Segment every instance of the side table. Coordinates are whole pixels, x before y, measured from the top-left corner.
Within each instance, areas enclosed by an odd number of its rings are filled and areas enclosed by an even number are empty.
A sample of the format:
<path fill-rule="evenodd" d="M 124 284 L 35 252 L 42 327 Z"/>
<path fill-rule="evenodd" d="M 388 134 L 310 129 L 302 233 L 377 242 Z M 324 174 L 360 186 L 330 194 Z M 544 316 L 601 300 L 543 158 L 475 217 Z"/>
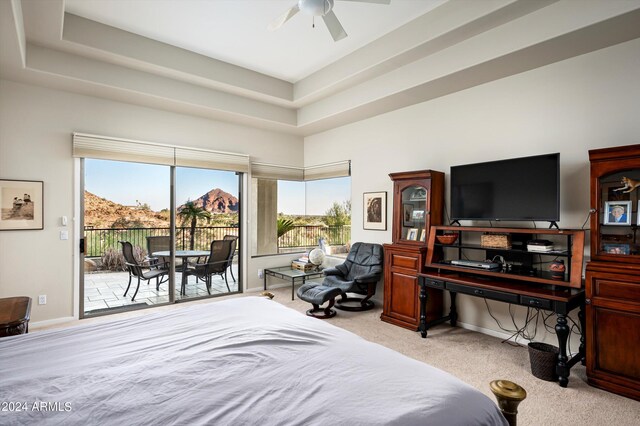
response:
<path fill-rule="evenodd" d="M 28 323 L 30 319 L 31 301 L 31 297 L 11 297 L 9 298 L 0 298 L 0 337 L 23 334 L 28 333 Z"/>

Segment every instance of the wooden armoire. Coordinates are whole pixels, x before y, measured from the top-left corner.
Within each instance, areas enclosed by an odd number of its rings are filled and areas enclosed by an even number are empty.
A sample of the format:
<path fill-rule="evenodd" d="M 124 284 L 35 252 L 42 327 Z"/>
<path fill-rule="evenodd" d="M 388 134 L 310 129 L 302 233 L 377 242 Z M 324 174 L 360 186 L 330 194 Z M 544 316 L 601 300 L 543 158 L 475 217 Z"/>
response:
<path fill-rule="evenodd" d="M 382 320 L 412 330 L 418 330 L 420 312 L 418 279 L 417 274 L 423 270 L 427 249 L 428 234 L 431 225 L 441 225 L 443 220 L 444 192 L 444 173 L 430 170 L 393 173 L 389 175 L 394 184 L 393 201 L 392 244 L 384 244 L 385 265 L 384 270 L 384 298 Z M 442 311 L 442 290 L 429 289 L 427 312 L 429 313 L 427 321 L 441 317 Z"/>
<path fill-rule="evenodd" d="M 591 192 L 591 259 L 586 268 L 586 354 L 588 382 L 592 385 L 621 395 L 640 400 L 640 242 L 638 232 L 640 221 L 640 144 L 588 151 L 591 164 L 590 188 Z"/>

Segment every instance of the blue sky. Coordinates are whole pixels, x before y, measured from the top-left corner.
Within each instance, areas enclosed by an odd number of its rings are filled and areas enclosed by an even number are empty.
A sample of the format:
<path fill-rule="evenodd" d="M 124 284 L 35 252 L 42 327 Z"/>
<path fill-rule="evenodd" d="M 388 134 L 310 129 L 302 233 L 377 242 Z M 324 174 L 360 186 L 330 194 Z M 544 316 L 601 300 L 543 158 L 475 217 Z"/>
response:
<path fill-rule="evenodd" d="M 152 210 L 157 211 L 169 207 L 169 196 L 170 174 L 169 167 L 164 166 L 103 160 L 85 159 L 85 189 L 94 194 L 123 205 L 135 205 L 139 202 L 149 204 Z M 278 212 L 289 214 L 298 214 L 323 215 L 335 200 L 340 203 L 351 198 L 350 177 L 326 180 L 305 182 L 278 181 Z M 178 167 L 176 171 L 176 186 L 177 206 L 190 199 L 196 199 L 216 187 L 237 197 L 239 180 L 234 172 Z"/>

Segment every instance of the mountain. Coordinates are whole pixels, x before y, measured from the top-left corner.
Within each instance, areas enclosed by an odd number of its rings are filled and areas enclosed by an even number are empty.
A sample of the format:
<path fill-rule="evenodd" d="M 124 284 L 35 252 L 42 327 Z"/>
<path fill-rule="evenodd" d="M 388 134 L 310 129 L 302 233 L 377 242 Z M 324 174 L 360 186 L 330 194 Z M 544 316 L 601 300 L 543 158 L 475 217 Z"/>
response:
<path fill-rule="evenodd" d="M 98 228 L 109 228 L 114 227 L 118 228 L 141 227 L 165 227 L 169 226 L 168 216 L 165 214 L 157 213 L 145 208 L 134 206 L 125 206 L 98 196 L 86 190 L 84 196 L 85 211 L 84 218 L 86 226 L 92 226 Z"/>
<path fill-rule="evenodd" d="M 193 201 L 193 204 L 197 207 L 203 208 L 211 213 L 217 214 L 218 213 L 237 213 L 239 208 L 238 199 L 232 195 L 218 188 L 215 188 Z M 180 210 L 184 205 L 184 204 L 177 208 Z"/>

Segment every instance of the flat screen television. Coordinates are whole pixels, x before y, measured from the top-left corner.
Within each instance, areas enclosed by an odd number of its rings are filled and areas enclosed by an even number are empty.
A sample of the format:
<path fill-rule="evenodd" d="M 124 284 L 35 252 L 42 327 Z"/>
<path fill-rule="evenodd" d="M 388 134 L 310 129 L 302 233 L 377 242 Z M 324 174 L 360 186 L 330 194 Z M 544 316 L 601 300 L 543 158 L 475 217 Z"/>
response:
<path fill-rule="evenodd" d="M 559 221 L 560 203 L 559 153 L 456 166 L 451 166 L 451 220 L 493 220 L 516 221 Z"/>

